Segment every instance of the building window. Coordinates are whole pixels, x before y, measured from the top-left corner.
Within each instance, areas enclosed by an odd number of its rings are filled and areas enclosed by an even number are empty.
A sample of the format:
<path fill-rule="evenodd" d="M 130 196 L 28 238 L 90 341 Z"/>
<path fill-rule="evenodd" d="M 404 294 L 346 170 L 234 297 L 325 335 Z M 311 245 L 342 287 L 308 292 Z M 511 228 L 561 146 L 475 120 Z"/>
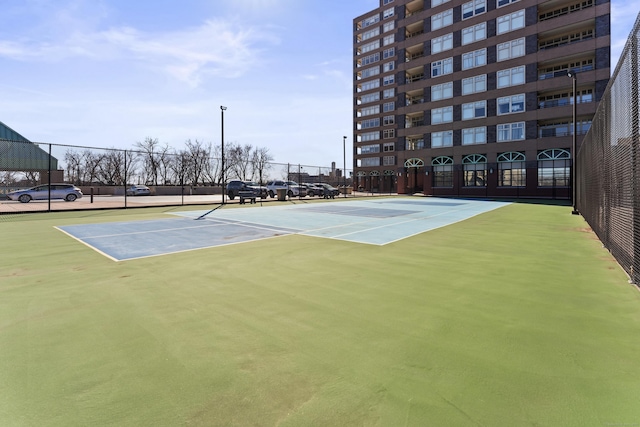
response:
<path fill-rule="evenodd" d="M 487 161 L 485 155 L 473 154 L 464 157 L 462 161 L 463 165 L 463 185 L 466 187 L 482 187 L 486 186 L 486 177 L 487 169 L 486 171 Z"/>
<path fill-rule="evenodd" d="M 360 71 L 357 75 L 358 80 L 363 79 L 365 79 L 379 74 L 380 72 L 380 66 L 375 66 L 377 67 L 373 67 Z"/>
<path fill-rule="evenodd" d="M 393 62 L 388 62 L 384 64 L 383 65 L 383 72 L 389 72 L 394 70 L 395 63 Z"/>
<path fill-rule="evenodd" d="M 505 70 L 498 71 L 497 76 L 498 81 L 497 86 L 498 88 L 502 88 L 511 86 L 520 85 L 525 83 L 525 66 L 520 66 Z"/>
<path fill-rule="evenodd" d="M 383 119 L 383 124 L 384 126 L 391 125 L 395 124 L 395 116 L 391 115 L 389 116 L 384 116 Z"/>
<path fill-rule="evenodd" d="M 383 164 L 384 166 L 388 166 L 395 165 L 395 156 L 384 156 L 383 159 Z"/>
<path fill-rule="evenodd" d="M 361 58 L 358 62 L 358 67 L 360 67 L 368 65 L 376 62 L 380 60 L 380 52 Z"/>
<path fill-rule="evenodd" d="M 497 22 L 497 34 L 501 34 L 516 30 L 525 27 L 525 11 L 521 10 L 516 12 L 504 16 L 498 17 Z"/>
<path fill-rule="evenodd" d="M 445 11 L 431 16 L 431 30 L 434 31 L 449 25 L 452 25 L 453 21 L 453 9 L 449 9 Z"/>
<path fill-rule="evenodd" d="M 453 109 L 452 105 L 447 107 L 439 108 L 431 110 L 431 124 L 435 125 L 436 124 L 444 123 L 448 123 L 453 121 Z"/>
<path fill-rule="evenodd" d="M 453 131 L 443 131 L 441 132 L 435 132 L 431 134 L 431 148 L 449 147 L 453 146 Z"/>
<path fill-rule="evenodd" d="M 486 91 L 486 75 L 480 75 L 476 76 L 462 80 L 462 94 L 465 95 L 482 92 Z"/>
<path fill-rule="evenodd" d="M 365 142 L 370 141 L 379 140 L 380 133 L 377 131 L 373 132 L 369 132 L 358 135 L 358 142 Z"/>
<path fill-rule="evenodd" d="M 377 88 L 380 86 L 380 79 L 375 79 L 377 80 L 373 80 L 361 83 L 358 87 L 358 92 L 362 92 Z"/>
<path fill-rule="evenodd" d="M 518 57 L 525 56 L 525 38 L 520 38 L 518 39 L 503 43 L 497 45 L 497 55 L 498 53 L 497 61 L 502 61 Z"/>
<path fill-rule="evenodd" d="M 380 126 L 380 121 L 379 117 L 374 119 L 370 119 L 364 120 L 361 123 L 360 128 L 363 129 L 371 128 Z"/>
<path fill-rule="evenodd" d="M 383 11 L 383 19 L 386 19 L 394 16 L 394 8 L 390 8 Z"/>
<path fill-rule="evenodd" d="M 357 159 L 358 167 L 367 167 L 380 166 L 380 158 L 378 157 L 369 157 L 371 158 L 367 158 Z"/>
<path fill-rule="evenodd" d="M 367 18 L 361 21 L 360 20 L 359 27 L 361 28 L 365 28 L 369 26 L 373 25 L 379 22 L 380 18 L 379 14 L 376 15 L 368 18 Z"/>
<path fill-rule="evenodd" d="M 380 93 L 379 92 L 375 92 L 375 93 L 368 94 L 361 97 L 360 100 L 359 104 L 364 104 L 372 102 L 379 101 L 380 97 Z"/>
<path fill-rule="evenodd" d="M 389 89 L 385 89 L 383 92 L 383 98 L 386 99 L 391 98 L 395 96 L 395 89 L 393 88 Z"/>
<path fill-rule="evenodd" d="M 439 5 L 449 2 L 451 0 L 431 0 L 431 7 L 433 8 Z"/>
<path fill-rule="evenodd" d="M 393 2 L 395 0 L 383 0 L 383 6 L 389 4 Z"/>
<path fill-rule="evenodd" d="M 468 19 L 472 17 L 486 12 L 486 0 L 474 0 L 463 4 L 462 9 L 462 19 Z"/>
<path fill-rule="evenodd" d="M 469 44 L 478 41 L 486 39 L 486 22 L 468 27 L 462 30 L 462 45 Z"/>
<path fill-rule="evenodd" d="M 395 21 L 390 21 L 383 24 L 383 32 L 387 32 L 393 30 L 395 27 Z"/>
<path fill-rule="evenodd" d="M 432 55 L 443 51 L 448 50 L 453 48 L 453 35 L 454 34 L 450 33 L 443 36 L 438 37 L 431 40 L 431 45 Z"/>
<path fill-rule="evenodd" d="M 380 33 L 380 29 L 381 28 L 377 27 L 375 28 L 370 30 L 362 33 L 360 36 L 360 41 L 364 41 L 371 38 L 378 36 Z"/>
<path fill-rule="evenodd" d="M 384 130 L 383 131 L 383 139 L 387 139 L 394 138 L 395 136 L 395 129 L 386 129 Z"/>
<path fill-rule="evenodd" d="M 358 154 L 366 154 L 379 153 L 380 151 L 380 145 L 378 144 L 374 144 L 370 145 L 367 145 L 359 147 L 358 148 Z"/>
<path fill-rule="evenodd" d="M 368 52 L 378 49 L 380 46 L 380 40 L 376 40 L 376 41 L 363 45 L 358 48 L 358 54 L 362 54 Z"/>
<path fill-rule="evenodd" d="M 526 95 L 522 94 L 515 95 L 506 97 L 498 98 L 497 103 L 497 115 L 503 115 L 507 114 L 523 112 L 525 109 L 525 96 Z"/>
<path fill-rule="evenodd" d="M 478 101 L 479 102 L 467 103 L 462 105 L 462 119 L 467 120 L 479 118 L 486 117 L 486 100 Z"/>
<path fill-rule="evenodd" d="M 509 4 L 514 3 L 520 0 L 497 0 L 497 8 L 505 6 Z"/>
<path fill-rule="evenodd" d="M 385 45 L 393 44 L 395 40 L 395 35 L 393 34 L 390 35 L 386 36 L 383 39 L 383 45 L 387 46 Z"/>
<path fill-rule="evenodd" d="M 498 166 L 498 186 L 503 187 L 526 187 L 526 175 L 525 154 L 518 152 L 508 152 L 499 154 L 497 158 Z"/>
<path fill-rule="evenodd" d="M 525 139 L 525 122 L 515 122 L 517 123 L 501 124 L 497 125 L 497 141 L 500 142 L 523 140 Z"/>
<path fill-rule="evenodd" d="M 448 99 L 453 97 L 453 83 L 451 82 L 441 84 L 432 86 L 431 89 L 431 101 L 435 101 L 443 99 Z"/>
<path fill-rule="evenodd" d="M 391 142 L 389 143 L 384 143 L 383 146 L 383 151 L 386 152 L 391 152 L 395 151 L 395 143 Z"/>
<path fill-rule="evenodd" d="M 443 60 L 432 62 L 431 67 L 431 77 L 435 77 L 443 75 L 450 74 L 453 72 L 453 58 L 448 58 Z"/>
<path fill-rule="evenodd" d="M 383 52 L 383 59 L 387 59 L 393 57 L 395 54 L 395 50 L 392 46 L 392 48 L 385 49 Z"/>
<path fill-rule="evenodd" d="M 540 152 L 537 157 L 538 163 L 538 186 L 543 187 L 556 187 L 560 186 L 565 187 L 569 186 L 570 168 L 571 157 L 569 151 L 562 149 L 550 149 Z"/>
<path fill-rule="evenodd" d="M 486 127 L 477 127 L 475 128 L 471 128 L 463 129 L 462 134 L 462 145 L 467 145 L 486 144 Z"/>
<path fill-rule="evenodd" d="M 383 79 L 383 85 L 390 85 L 394 83 L 395 81 L 395 77 L 394 75 L 390 75 L 388 76 L 384 76 Z"/>
<path fill-rule="evenodd" d="M 462 69 L 464 70 L 477 67 L 486 65 L 487 56 L 486 53 L 486 48 L 484 49 L 476 50 L 476 51 L 463 54 L 462 57 Z"/>
<path fill-rule="evenodd" d="M 433 177 L 432 183 L 433 187 L 453 187 L 453 158 L 445 156 L 435 157 L 432 161 Z"/>
<path fill-rule="evenodd" d="M 367 108 L 362 108 L 359 112 L 359 117 L 377 114 L 379 114 L 380 110 L 379 104 L 374 106 L 366 107 Z"/>

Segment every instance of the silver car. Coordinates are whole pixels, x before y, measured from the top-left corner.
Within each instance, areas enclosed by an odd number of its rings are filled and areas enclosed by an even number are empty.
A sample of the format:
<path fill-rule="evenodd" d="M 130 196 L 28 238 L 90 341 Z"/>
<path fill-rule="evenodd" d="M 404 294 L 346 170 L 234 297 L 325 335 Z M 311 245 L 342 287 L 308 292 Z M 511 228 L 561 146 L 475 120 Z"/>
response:
<path fill-rule="evenodd" d="M 18 190 L 7 193 L 7 197 L 11 200 L 27 203 L 32 200 L 45 200 L 49 199 L 49 195 L 53 199 L 64 199 L 65 201 L 72 202 L 83 196 L 83 194 L 80 189 L 71 184 L 51 184 L 51 190 L 49 193 L 49 185 L 46 184 L 23 190 Z"/>
<path fill-rule="evenodd" d="M 129 187 L 128 187 L 126 191 L 126 195 L 129 196 L 135 196 L 150 195 L 151 193 L 150 188 L 144 185 L 133 185 Z"/>

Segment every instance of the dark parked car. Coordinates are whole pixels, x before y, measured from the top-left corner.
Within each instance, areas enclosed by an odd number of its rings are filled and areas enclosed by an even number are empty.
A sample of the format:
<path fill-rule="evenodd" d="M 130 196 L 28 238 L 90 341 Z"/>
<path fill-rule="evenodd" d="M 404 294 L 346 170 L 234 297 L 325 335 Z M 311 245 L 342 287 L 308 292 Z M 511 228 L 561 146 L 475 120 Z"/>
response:
<path fill-rule="evenodd" d="M 27 203 L 32 200 L 48 200 L 50 195 L 51 199 L 64 199 L 65 201 L 72 202 L 83 196 L 83 194 L 80 189 L 71 184 L 51 184 L 51 191 L 49 191 L 49 185 L 46 184 L 23 190 L 18 190 L 7 193 L 7 197 L 11 200 L 17 200 L 23 203 Z"/>
<path fill-rule="evenodd" d="M 131 196 L 135 196 L 150 195 L 151 193 L 150 188 L 144 185 L 133 185 L 129 187 L 128 187 L 126 191 L 126 195 Z"/>
<path fill-rule="evenodd" d="M 239 195 L 240 191 L 250 191 L 257 197 L 263 199 L 267 197 L 267 191 L 266 187 L 260 185 L 254 182 L 250 181 L 232 180 L 227 183 L 226 191 L 228 196 L 230 200 L 232 200 Z"/>
<path fill-rule="evenodd" d="M 305 184 L 300 184 L 300 186 L 306 188 L 306 194 L 311 197 L 317 196 L 322 197 L 324 191 L 323 187 L 319 186 L 315 184 L 307 183 L 303 183 Z"/>
<path fill-rule="evenodd" d="M 340 194 L 340 190 L 326 183 L 315 183 L 315 185 L 320 186 L 324 189 L 324 191 L 323 195 L 326 196 L 332 196 L 334 197 Z"/>

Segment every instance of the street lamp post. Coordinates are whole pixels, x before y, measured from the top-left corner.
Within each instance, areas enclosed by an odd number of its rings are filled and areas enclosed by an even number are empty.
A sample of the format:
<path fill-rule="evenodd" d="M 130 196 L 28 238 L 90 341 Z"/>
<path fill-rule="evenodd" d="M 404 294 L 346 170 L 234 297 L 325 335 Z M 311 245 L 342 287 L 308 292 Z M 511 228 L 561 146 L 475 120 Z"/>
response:
<path fill-rule="evenodd" d="M 222 183 L 222 204 L 225 205 L 225 193 L 226 189 L 225 176 L 225 166 L 224 143 L 224 112 L 228 108 L 224 106 L 220 106 L 221 112 L 221 161 Z"/>
<path fill-rule="evenodd" d="M 346 142 L 347 136 L 343 136 L 343 182 L 344 184 L 343 189 L 343 193 L 345 198 L 347 197 L 347 193 L 346 170 Z"/>
<path fill-rule="evenodd" d="M 577 208 L 577 184 L 576 180 L 577 162 L 577 120 L 576 116 L 577 100 L 577 94 L 576 90 L 577 82 L 577 77 L 575 72 L 570 70 L 567 74 L 572 80 L 573 103 L 572 108 L 573 124 L 571 162 L 572 160 L 571 169 L 572 205 L 573 204 L 572 214 L 576 215 L 580 214 Z"/>

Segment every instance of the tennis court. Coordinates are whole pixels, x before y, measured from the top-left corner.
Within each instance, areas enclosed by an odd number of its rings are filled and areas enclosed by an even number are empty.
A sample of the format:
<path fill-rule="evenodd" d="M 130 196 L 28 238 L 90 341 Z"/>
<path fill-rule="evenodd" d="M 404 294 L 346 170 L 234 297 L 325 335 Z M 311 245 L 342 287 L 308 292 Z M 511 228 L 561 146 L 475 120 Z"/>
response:
<path fill-rule="evenodd" d="M 120 261 L 247 242 L 293 234 L 334 239 L 372 245 L 384 245 L 428 231 L 455 223 L 504 206 L 509 203 L 493 201 L 427 198 L 391 198 L 385 199 L 289 204 L 265 207 L 256 206 L 240 209 L 217 209 L 199 220 L 207 211 L 176 212 L 177 217 L 157 220 L 61 226 L 60 230 L 115 261 Z"/>

